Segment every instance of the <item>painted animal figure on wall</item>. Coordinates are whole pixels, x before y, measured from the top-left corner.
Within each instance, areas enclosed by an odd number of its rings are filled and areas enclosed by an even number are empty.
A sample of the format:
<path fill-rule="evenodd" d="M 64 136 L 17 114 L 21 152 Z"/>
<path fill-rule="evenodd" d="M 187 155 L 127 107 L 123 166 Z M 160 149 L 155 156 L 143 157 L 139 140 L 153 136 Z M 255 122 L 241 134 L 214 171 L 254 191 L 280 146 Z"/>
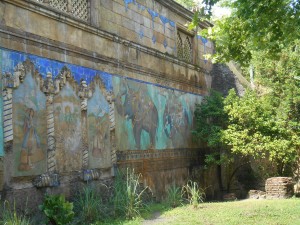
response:
<path fill-rule="evenodd" d="M 125 117 L 127 120 L 131 120 L 133 129 L 133 133 L 137 149 L 141 149 L 141 137 L 142 131 L 146 131 L 149 135 L 150 139 L 150 148 L 155 148 L 155 143 L 156 135 L 158 124 L 158 113 L 157 109 L 155 105 L 151 99 L 147 94 L 147 89 L 146 85 L 140 84 L 137 90 L 135 90 L 129 87 L 127 81 L 122 81 L 120 90 L 115 99 L 115 103 L 118 114 Z"/>

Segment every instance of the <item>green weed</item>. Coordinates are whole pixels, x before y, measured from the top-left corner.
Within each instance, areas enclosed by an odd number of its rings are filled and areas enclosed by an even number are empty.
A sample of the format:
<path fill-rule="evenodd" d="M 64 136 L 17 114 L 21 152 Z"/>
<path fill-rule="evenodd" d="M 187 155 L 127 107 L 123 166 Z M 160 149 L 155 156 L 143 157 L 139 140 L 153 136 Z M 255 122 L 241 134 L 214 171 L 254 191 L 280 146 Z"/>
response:
<path fill-rule="evenodd" d="M 181 188 L 175 185 L 173 185 L 169 187 L 167 191 L 166 202 L 169 206 L 174 208 L 179 206 L 182 205 L 183 201 L 182 190 Z"/>
<path fill-rule="evenodd" d="M 119 171 L 118 172 L 116 178 L 115 178 L 113 199 L 112 199 L 116 216 L 124 216 L 130 219 L 140 215 L 142 210 L 145 208 L 142 197 L 145 192 L 147 188 L 142 188 L 139 182 L 141 175 L 139 174 L 135 174 L 133 169 L 131 172 L 128 168 L 126 174 L 126 175 Z"/>
<path fill-rule="evenodd" d="M 9 202 L 7 201 L 5 201 L 3 205 L 2 213 L 1 217 L 3 218 L 0 220 L 0 224 L 7 225 L 29 225 L 31 224 L 29 219 L 27 219 L 25 215 L 18 215 L 17 210 L 16 212 L 15 203 L 13 209 L 11 207 Z"/>
<path fill-rule="evenodd" d="M 182 191 L 183 193 L 186 197 L 190 205 L 194 206 L 192 207 L 196 207 L 200 204 L 199 203 L 203 202 L 205 198 L 205 194 L 204 190 L 200 188 L 197 182 L 190 181 L 189 180 L 185 186 L 183 186 Z"/>
<path fill-rule="evenodd" d="M 88 186 L 83 188 L 83 189 L 78 195 L 74 202 L 74 209 L 77 216 L 78 214 L 78 219 L 80 224 L 90 224 L 98 220 L 102 220 L 105 219 L 108 206 L 104 204 L 101 195 L 97 189 L 90 186 Z"/>

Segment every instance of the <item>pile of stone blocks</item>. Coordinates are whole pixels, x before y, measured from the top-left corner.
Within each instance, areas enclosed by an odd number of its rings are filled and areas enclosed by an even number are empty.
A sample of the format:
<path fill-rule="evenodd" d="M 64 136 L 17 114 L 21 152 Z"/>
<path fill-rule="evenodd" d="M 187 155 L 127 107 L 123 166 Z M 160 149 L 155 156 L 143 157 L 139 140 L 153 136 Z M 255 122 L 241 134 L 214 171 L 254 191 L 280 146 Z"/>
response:
<path fill-rule="evenodd" d="M 249 199 L 265 199 L 266 197 L 266 192 L 259 190 L 250 190 L 248 193 Z"/>
<path fill-rule="evenodd" d="M 266 180 L 265 186 L 266 192 L 266 198 L 269 199 L 277 199 L 288 198 L 292 197 L 294 193 L 294 188 L 293 190 L 294 184 L 293 179 L 290 177 L 274 177 Z"/>

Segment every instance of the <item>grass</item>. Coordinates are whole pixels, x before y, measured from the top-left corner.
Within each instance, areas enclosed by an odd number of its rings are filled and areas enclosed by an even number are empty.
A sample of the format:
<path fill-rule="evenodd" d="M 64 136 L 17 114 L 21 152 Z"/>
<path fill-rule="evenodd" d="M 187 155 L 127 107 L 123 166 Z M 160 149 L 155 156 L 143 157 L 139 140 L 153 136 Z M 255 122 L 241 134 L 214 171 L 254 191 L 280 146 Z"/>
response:
<path fill-rule="evenodd" d="M 182 225 L 186 224 L 193 225 L 193 224 L 202 225 L 210 224 L 217 225 L 234 225 L 247 224 L 251 225 L 255 224 L 268 225 L 280 225 L 278 224 L 287 225 L 300 225 L 300 218 L 299 214 L 300 210 L 300 199 L 290 199 L 286 200 L 248 200 L 231 202 L 217 203 L 203 203 L 196 209 L 189 205 L 181 207 L 165 212 L 162 216 L 166 221 L 158 224 L 163 224 Z"/>
<path fill-rule="evenodd" d="M 5 201 L 3 205 L 4 206 L 0 206 L 0 225 L 30 225 L 30 221 L 25 215 L 21 215 L 17 213 L 15 206 L 15 203 L 12 209 L 11 204 L 10 206 L 9 202 Z"/>
<path fill-rule="evenodd" d="M 121 171 L 119 171 L 115 179 L 114 188 L 114 194 L 112 200 L 114 204 L 114 210 L 117 217 L 122 217 L 124 214 L 127 219 L 133 219 L 136 217 L 140 217 L 141 213 L 145 208 L 146 206 L 143 200 L 143 195 L 147 188 L 142 187 L 139 182 L 141 174 L 136 174 L 128 169 L 126 175 L 121 173 Z"/>
<path fill-rule="evenodd" d="M 203 202 L 205 198 L 205 194 L 204 190 L 200 188 L 197 182 L 190 181 L 189 180 L 185 186 L 183 186 L 183 193 L 185 193 L 187 197 L 187 199 L 190 205 L 193 205 L 194 208 L 198 207 L 199 204 Z"/>
<path fill-rule="evenodd" d="M 293 199 L 281 200 L 246 200 L 230 202 L 212 203 L 202 203 L 196 209 L 191 205 L 186 205 L 172 209 L 160 204 L 150 206 L 150 212 L 149 212 L 141 217 L 133 220 L 114 221 L 105 224 L 139 225 L 143 224 L 145 219 L 150 218 L 150 214 L 159 210 L 161 213 L 160 219 L 148 224 L 175 225 L 254 225 L 300 225 L 300 218 L 299 214 L 300 210 L 300 199 L 294 198 Z"/>
<path fill-rule="evenodd" d="M 173 185 L 169 187 L 167 193 L 166 200 L 165 200 L 167 204 L 171 207 L 177 207 L 181 205 L 182 205 L 183 201 L 182 194 L 182 188 L 175 186 L 177 185 Z"/>
<path fill-rule="evenodd" d="M 77 197 L 74 202 L 74 206 L 75 212 L 78 218 L 79 224 L 90 224 L 95 221 L 100 220 L 102 220 L 106 212 L 107 208 L 105 204 L 104 205 L 101 196 L 99 192 L 96 188 L 90 186 L 86 186 L 82 190 Z"/>
<path fill-rule="evenodd" d="M 147 205 L 148 211 L 142 211 L 140 215 L 132 219 L 119 218 L 91 223 L 87 221 L 87 224 L 100 225 L 100 224 L 107 225 L 113 224 L 116 225 L 138 225 L 142 224 L 181 225 L 239 225 L 249 225 L 300 225 L 300 218 L 299 214 L 300 210 L 300 199 L 296 198 L 281 200 L 246 200 L 230 202 L 200 203 L 196 209 L 193 205 L 185 205 L 175 208 L 170 207 L 167 203 L 163 204 L 151 204 Z M 31 224 L 27 218 L 17 215 L 15 208 L 9 208 L 7 204 L 6 208 L 0 210 L 0 214 L 5 218 L 0 219 L 0 225 L 5 224 L 10 225 L 24 225 Z M 92 196 L 89 190 L 85 190 L 82 194 L 88 194 L 89 201 Z M 159 215 L 159 219 L 153 217 L 154 214 Z M 91 200 L 89 203 L 93 205 Z"/>

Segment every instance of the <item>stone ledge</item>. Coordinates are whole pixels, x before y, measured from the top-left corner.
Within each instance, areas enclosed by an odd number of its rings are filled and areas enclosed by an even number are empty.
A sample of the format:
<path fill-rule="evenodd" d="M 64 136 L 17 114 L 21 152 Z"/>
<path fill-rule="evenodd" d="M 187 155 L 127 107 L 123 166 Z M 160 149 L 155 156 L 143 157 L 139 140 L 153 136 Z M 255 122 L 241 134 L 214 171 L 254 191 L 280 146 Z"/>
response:
<path fill-rule="evenodd" d="M 178 79 L 170 77 L 166 74 L 158 73 L 150 69 L 142 67 L 142 66 L 130 63 L 121 62 L 117 59 L 113 58 L 110 58 L 100 55 L 88 50 L 74 46 L 56 41 L 51 40 L 37 35 L 32 34 L 13 28 L 0 25 L 0 36 L 1 36 L 7 39 L 15 39 L 23 43 L 25 39 L 28 43 L 32 42 L 33 45 L 37 45 L 42 48 L 49 50 L 49 47 L 54 49 L 55 52 L 62 53 L 77 55 L 82 58 L 88 59 L 88 60 L 96 62 L 100 62 L 106 64 L 111 64 L 117 68 L 126 69 L 126 70 L 157 79 L 165 81 L 172 82 L 175 84 L 183 85 L 187 88 L 193 88 L 194 90 L 189 92 L 196 93 L 205 94 L 205 90 L 201 86 L 197 85 L 193 81 L 189 81 L 186 79 Z M 8 48 L 8 46 L 4 46 L 0 45 L 5 48 Z M 11 46 L 11 50 L 16 50 Z M 207 73 L 202 74 L 207 76 Z M 199 72 L 198 70 L 195 71 Z"/>

